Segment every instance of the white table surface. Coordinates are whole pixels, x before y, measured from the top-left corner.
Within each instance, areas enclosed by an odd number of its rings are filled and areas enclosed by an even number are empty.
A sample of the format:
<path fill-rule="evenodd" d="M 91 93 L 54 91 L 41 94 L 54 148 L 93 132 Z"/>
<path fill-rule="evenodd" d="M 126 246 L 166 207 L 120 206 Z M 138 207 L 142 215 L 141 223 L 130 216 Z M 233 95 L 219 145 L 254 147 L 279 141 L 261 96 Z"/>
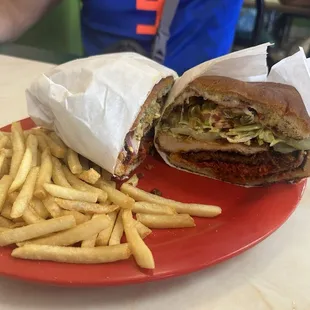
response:
<path fill-rule="evenodd" d="M 307 189 L 297 210 L 287 222 L 276 232 L 257 246 L 241 255 L 211 268 L 185 276 L 152 283 L 122 287 L 82 288 L 61 288 L 29 283 L 12 279 L 0 277 L 0 309 L 42 309 L 73 310 L 86 309 L 159 310 L 170 309 L 217 310 L 310 310 L 310 190 Z M 0 127 L 13 121 L 27 117 L 24 90 L 34 77 L 48 69 L 51 65 L 27 60 L 9 57 L 0 55 Z"/>

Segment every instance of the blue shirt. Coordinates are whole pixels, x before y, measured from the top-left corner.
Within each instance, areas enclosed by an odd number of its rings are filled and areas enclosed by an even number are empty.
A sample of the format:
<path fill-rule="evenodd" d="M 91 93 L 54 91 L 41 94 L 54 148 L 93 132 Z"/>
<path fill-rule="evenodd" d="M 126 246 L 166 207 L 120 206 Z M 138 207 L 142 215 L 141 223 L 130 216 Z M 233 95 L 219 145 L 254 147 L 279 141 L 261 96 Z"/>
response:
<path fill-rule="evenodd" d="M 179 5 L 170 30 L 171 36 L 168 42 L 166 59 L 164 64 L 181 74 L 188 69 L 202 62 L 228 53 L 232 47 L 236 26 L 243 0 L 180 0 Z M 86 55 L 93 55 L 100 54 L 107 47 L 121 40 L 128 39 L 137 40 L 149 54 L 152 45 L 163 7 L 164 0 L 84 0 L 81 19 L 84 47 Z"/>

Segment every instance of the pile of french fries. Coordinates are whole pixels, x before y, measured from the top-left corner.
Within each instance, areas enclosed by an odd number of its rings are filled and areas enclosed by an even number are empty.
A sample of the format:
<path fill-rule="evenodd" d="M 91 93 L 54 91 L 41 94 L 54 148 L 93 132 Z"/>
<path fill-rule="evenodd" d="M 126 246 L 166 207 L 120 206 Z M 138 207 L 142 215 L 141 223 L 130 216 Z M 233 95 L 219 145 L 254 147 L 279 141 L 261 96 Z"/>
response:
<path fill-rule="evenodd" d="M 191 216 L 206 217 L 215 217 L 221 213 L 221 209 L 216 206 L 182 203 L 154 195 L 137 188 L 139 178 L 135 175 L 121 186 L 117 191 L 115 182 L 111 181 L 111 175 L 96 165 L 67 147 L 55 133 L 42 128 L 36 128 L 24 131 L 20 123 L 14 122 L 10 133 L 0 131 L 0 246 L 16 245 L 12 252 L 12 257 L 35 260 L 46 260 L 60 262 L 93 264 L 111 262 L 128 259 L 132 254 L 139 267 L 151 269 L 155 268 L 154 258 L 144 239 L 155 229 L 195 227 L 195 222 Z"/>

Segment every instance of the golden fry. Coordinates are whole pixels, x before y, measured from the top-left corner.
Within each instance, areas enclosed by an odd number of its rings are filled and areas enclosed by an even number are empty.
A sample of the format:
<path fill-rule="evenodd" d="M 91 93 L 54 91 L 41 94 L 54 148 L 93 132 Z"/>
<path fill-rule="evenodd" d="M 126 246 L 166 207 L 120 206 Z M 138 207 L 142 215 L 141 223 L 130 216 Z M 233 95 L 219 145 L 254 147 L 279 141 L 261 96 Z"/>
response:
<path fill-rule="evenodd" d="M 49 212 L 44 205 L 42 201 L 36 198 L 34 198 L 30 201 L 30 205 L 29 205 L 41 218 L 46 219 L 51 216 Z"/>
<path fill-rule="evenodd" d="M 9 189 L 9 191 L 10 193 L 15 191 L 19 189 L 24 183 L 32 166 L 32 154 L 30 149 L 28 148 L 27 148 L 24 154 L 23 158 L 16 175 L 14 180 Z"/>
<path fill-rule="evenodd" d="M 11 176 L 7 175 L 6 175 L 2 177 L 0 181 L 0 213 L 2 209 L 7 197 L 8 191 L 11 185 L 13 180 Z"/>
<path fill-rule="evenodd" d="M 71 215 L 74 216 L 77 225 L 81 224 L 90 220 L 92 216 L 87 214 L 85 215 L 77 211 L 73 210 L 61 210 L 61 216 L 67 215 Z"/>
<path fill-rule="evenodd" d="M 135 220 L 133 220 L 135 224 L 135 226 L 141 238 L 144 239 L 153 232 L 152 231 L 152 230 L 140 222 Z"/>
<path fill-rule="evenodd" d="M 78 174 L 82 173 L 83 169 L 81 164 L 77 153 L 71 149 L 69 147 L 67 155 L 67 160 L 70 171 L 74 174 Z"/>
<path fill-rule="evenodd" d="M 43 151 L 43 152 L 41 156 L 41 164 L 39 173 L 35 187 L 34 196 L 39 199 L 44 200 L 47 196 L 47 194 L 44 188 L 43 189 L 43 184 L 52 182 L 51 181 L 51 180 L 53 168 L 52 160 L 49 147 Z"/>
<path fill-rule="evenodd" d="M 108 227 L 100 232 L 97 237 L 96 242 L 96 246 L 107 246 L 109 242 L 111 235 L 113 229 L 116 221 L 118 212 L 116 211 L 109 213 L 108 215 L 111 221 L 111 222 Z"/>
<path fill-rule="evenodd" d="M 120 244 L 121 243 L 121 239 L 123 235 L 124 230 L 122 216 L 122 210 L 120 210 L 117 217 L 115 224 L 110 237 L 109 242 L 109 246 L 114 245 Z"/>
<path fill-rule="evenodd" d="M 53 246 L 45 245 L 27 244 L 19 248 L 14 249 L 12 252 L 12 256 L 18 258 L 28 259 L 35 260 L 46 260 L 51 261 L 68 263 L 85 264 L 95 264 L 108 263 L 117 261 L 121 260 L 125 260 L 129 258 L 131 254 L 128 244 L 123 244 L 114 246 L 104 247 L 85 248 Z"/>
<path fill-rule="evenodd" d="M 115 205 L 106 205 L 91 203 L 83 201 L 69 200 L 57 198 L 55 198 L 55 202 L 62 208 L 68 210 L 74 210 L 85 213 L 100 214 L 104 214 L 112 212 L 118 209 L 119 207 Z"/>
<path fill-rule="evenodd" d="M 12 219 L 11 216 L 12 205 L 8 200 L 4 203 L 1 213 L 1 215 L 6 218 L 11 220 Z"/>
<path fill-rule="evenodd" d="M 65 166 L 63 166 L 63 171 L 65 175 L 66 178 L 72 187 L 78 190 L 85 191 L 93 192 L 98 194 L 98 201 L 103 203 L 106 202 L 108 196 L 107 193 L 100 189 L 90 185 L 84 182 L 78 178 L 78 177 L 71 173 L 69 169 Z"/>
<path fill-rule="evenodd" d="M 59 145 L 45 133 L 41 131 L 37 131 L 38 135 L 43 136 L 47 144 L 50 149 L 52 155 L 58 158 L 65 158 L 66 154 L 66 149 L 65 149 Z"/>
<path fill-rule="evenodd" d="M 177 213 L 175 209 L 169 206 L 168 206 L 157 204 L 146 202 L 135 202 L 134 207 L 132 211 L 135 213 L 157 214 L 163 214 L 172 215 Z"/>
<path fill-rule="evenodd" d="M 39 135 L 36 135 L 38 142 L 38 146 L 39 150 L 43 153 L 48 147 L 48 145 L 44 137 Z"/>
<path fill-rule="evenodd" d="M 68 148 L 66 145 L 62 140 L 56 133 L 52 131 L 49 135 L 52 140 L 65 150 L 66 150 L 66 153 Z"/>
<path fill-rule="evenodd" d="M 11 217 L 14 218 L 18 218 L 22 216 L 24 211 L 28 205 L 32 198 L 34 190 L 35 185 L 39 171 L 39 167 L 32 167 L 30 171 L 25 182 L 12 207 Z"/>
<path fill-rule="evenodd" d="M 140 236 L 138 232 L 132 217 L 132 212 L 128 209 L 124 209 L 122 213 L 123 224 L 127 241 L 134 257 L 138 265 L 143 268 L 151 269 L 155 269 L 155 264 L 154 259 L 152 253 L 143 240 Z"/>
<path fill-rule="evenodd" d="M 169 206 L 175 209 L 177 213 L 188 214 L 192 216 L 205 217 L 214 217 L 219 215 L 222 211 L 220 207 L 216 206 L 188 203 L 183 203 L 168 199 L 155 195 L 148 193 L 129 184 L 124 183 L 121 187 L 121 191 L 126 194 L 127 194 L 131 197 L 137 201 L 142 201 Z"/>
<path fill-rule="evenodd" d="M 24 212 L 22 216 L 23 220 L 28 224 L 32 224 L 44 221 L 44 219 L 37 214 L 34 209 L 29 206 L 24 210 Z"/>
<path fill-rule="evenodd" d="M 69 215 L 69 216 L 60 217 L 40 222 L 26 226 L 2 232 L 0 235 L 0 246 L 4 246 L 15 243 L 39 237 L 63 230 L 70 229 L 76 225 L 74 217 Z"/>
<path fill-rule="evenodd" d="M 57 185 L 65 187 L 71 188 L 71 186 L 67 180 L 63 171 L 61 162 L 56 157 L 52 157 L 53 168 L 52 172 L 52 176 L 53 182 Z"/>
<path fill-rule="evenodd" d="M 12 126 L 12 144 L 13 148 L 12 159 L 10 169 L 10 174 L 14 179 L 16 175 L 23 158 L 25 150 L 25 146 L 24 137 L 22 133 L 20 131 L 20 124 L 18 123 L 13 123 Z"/>
<path fill-rule="evenodd" d="M 5 148 L 7 145 L 9 141 L 10 140 L 8 136 L 2 136 L 0 139 L 0 149 Z"/>
<path fill-rule="evenodd" d="M 134 206 L 135 201 L 132 198 L 118 190 L 106 184 L 106 182 L 102 180 L 99 180 L 97 183 L 100 188 L 108 194 L 108 199 L 114 203 L 114 204 L 120 206 L 118 207 L 132 209 Z"/>
<path fill-rule="evenodd" d="M 61 208 L 57 205 L 53 197 L 49 195 L 42 201 L 45 207 L 54 219 L 55 218 L 61 216 L 62 216 L 62 212 Z"/>
<path fill-rule="evenodd" d="M 137 220 L 143 224 L 150 228 L 164 229 L 167 228 L 167 229 L 174 228 L 179 228 L 196 227 L 195 223 L 193 219 L 190 215 L 186 214 L 165 215 L 159 214 L 137 214 Z"/>
<path fill-rule="evenodd" d="M 88 239 L 94 235 L 98 233 L 104 229 L 109 226 L 110 220 L 106 215 L 101 215 L 77 226 L 69 229 L 65 231 L 59 232 L 49 236 L 36 239 L 32 240 L 26 243 L 50 245 L 66 246 L 74 244 L 80 241 Z M 60 218 L 56 218 L 55 220 Z M 1 245 L 1 238 L 0 243 Z"/>
<path fill-rule="evenodd" d="M 2 216 L 0 216 L 0 226 L 2 227 L 11 228 L 14 224 L 15 223 L 10 220 Z"/>
<path fill-rule="evenodd" d="M 31 166 L 33 167 L 38 166 L 38 141 L 36 136 L 31 134 L 30 133 L 27 139 L 27 149 L 28 147 L 31 151 L 32 157 L 32 162 Z"/>
<path fill-rule="evenodd" d="M 90 168 L 90 169 L 79 174 L 79 178 L 84 181 L 91 184 L 95 184 L 99 179 L 101 177 L 99 173 L 95 170 L 92 168 Z"/>
<path fill-rule="evenodd" d="M 60 198 L 72 200 L 76 200 L 95 203 L 98 199 L 98 194 L 93 192 L 88 192 L 77 190 L 73 188 L 69 188 L 58 186 L 59 185 L 45 183 L 43 186 L 46 191 L 51 195 L 55 197 Z"/>

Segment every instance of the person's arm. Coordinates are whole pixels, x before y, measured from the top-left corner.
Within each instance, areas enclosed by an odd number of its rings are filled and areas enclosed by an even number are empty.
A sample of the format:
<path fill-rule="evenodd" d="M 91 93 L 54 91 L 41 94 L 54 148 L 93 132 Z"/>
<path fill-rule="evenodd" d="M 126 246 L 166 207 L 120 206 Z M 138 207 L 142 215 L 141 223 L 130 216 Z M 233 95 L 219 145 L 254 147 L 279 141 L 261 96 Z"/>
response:
<path fill-rule="evenodd" d="M 0 0 L 0 43 L 13 40 L 20 36 L 24 32 L 31 26 L 35 23 L 53 6 L 60 2 L 62 0 Z"/>

